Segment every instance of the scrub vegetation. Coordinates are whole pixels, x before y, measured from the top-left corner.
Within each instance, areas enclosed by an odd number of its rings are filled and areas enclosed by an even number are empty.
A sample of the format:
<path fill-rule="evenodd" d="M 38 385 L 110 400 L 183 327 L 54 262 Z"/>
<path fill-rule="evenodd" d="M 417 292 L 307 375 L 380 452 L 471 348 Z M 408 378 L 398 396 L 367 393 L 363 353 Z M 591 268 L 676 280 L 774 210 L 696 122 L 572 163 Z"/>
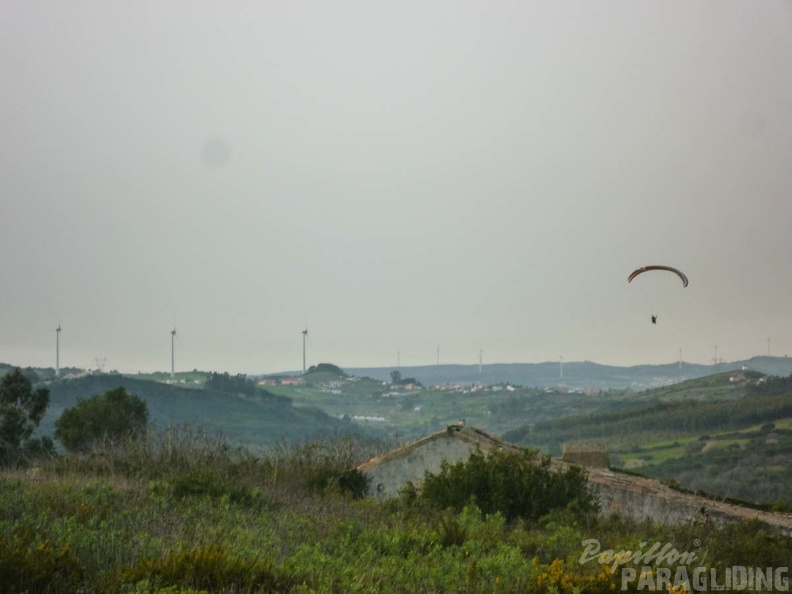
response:
<path fill-rule="evenodd" d="M 6 467 L 0 474 L 0 581 L 7 591 L 35 593 L 84 592 L 174 593 L 331 592 L 607 592 L 620 588 L 620 572 L 594 560 L 580 564 L 584 539 L 597 538 L 604 549 L 629 550 L 648 542 L 671 543 L 676 549 L 697 554 L 695 566 L 720 567 L 739 565 L 782 566 L 792 555 L 792 542 L 755 523 L 718 529 L 705 524 L 674 528 L 627 522 L 617 517 L 598 518 L 586 501 L 583 473 L 554 484 L 567 486 L 569 499 L 559 498 L 541 467 L 509 473 L 505 464 L 516 462 L 508 456 L 474 456 L 469 464 L 453 465 L 427 481 L 433 486 L 419 493 L 408 488 L 400 498 L 385 501 L 361 499 L 351 486 L 364 479 L 347 469 L 383 450 L 384 443 L 358 438 L 340 438 L 280 445 L 254 452 L 185 426 L 176 426 L 124 441 L 96 443 L 92 450 L 49 457 L 26 466 Z M 516 481 L 540 493 L 556 493 L 548 507 L 529 510 L 492 505 L 476 490 L 487 483 L 502 485 L 494 500 L 505 501 Z"/>

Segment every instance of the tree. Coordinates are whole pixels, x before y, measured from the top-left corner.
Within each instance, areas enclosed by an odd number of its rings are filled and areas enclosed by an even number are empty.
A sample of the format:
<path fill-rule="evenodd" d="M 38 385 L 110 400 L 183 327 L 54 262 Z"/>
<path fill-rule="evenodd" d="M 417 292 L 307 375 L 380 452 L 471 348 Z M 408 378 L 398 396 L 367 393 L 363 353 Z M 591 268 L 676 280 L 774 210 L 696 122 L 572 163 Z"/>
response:
<path fill-rule="evenodd" d="M 518 453 L 495 451 L 486 454 L 475 449 L 466 462 L 451 464 L 446 461 L 442 463 L 440 472 L 436 474 L 426 473 L 420 498 L 434 507 L 441 509 L 452 508 L 459 510 L 472 501 L 486 514 L 500 512 L 508 522 L 518 518 L 534 520 L 555 509 L 568 508 L 580 514 L 596 510 L 596 501 L 588 486 L 586 474 L 580 467 L 571 466 L 565 470 L 552 470 L 550 456 L 544 456 L 535 450 L 524 450 Z"/>
<path fill-rule="evenodd" d="M 10 456 L 29 446 L 35 441 L 30 438 L 40 423 L 49 403 L 49 391 L 43 387 L 34 391 L 31 382 L 18 367 L 0 378 L 0 458 L 6 462 Z"/>
<path fill-rule="evenodd" d="M 99 395 L 95 395 L 87 399 L 79 398 L 75 406 L 64 411 L 55 424 L 56 428 L 55 436 L 68 450 L 73 452 L 86 450 L 99 440 L 106 439 L 116 440 L 135 437 L 145 432 L 148 422 L 148 410 L 145 401 L 132 394 L 128 394 L 123 386 Z"/>
<path fill-rule="evenodd" d="M 330 363 L 319 363 L 319 364 L 310 366 L 307 371 L 307 373 L 325 373 L 333 375 L 339 377 L 346 377 L 345 373 L 342 369 L 335 365 Z"/>
<path fill-rule="evenodd" d="M 220 373 L 211 372 L 203 385 L 205 389 L 215 390 L 237 394 L 255 395 L 259 390 L 254 380 L 250 379 L 244 374 L 238 374 L 232 377 L 228 372 Z"/>

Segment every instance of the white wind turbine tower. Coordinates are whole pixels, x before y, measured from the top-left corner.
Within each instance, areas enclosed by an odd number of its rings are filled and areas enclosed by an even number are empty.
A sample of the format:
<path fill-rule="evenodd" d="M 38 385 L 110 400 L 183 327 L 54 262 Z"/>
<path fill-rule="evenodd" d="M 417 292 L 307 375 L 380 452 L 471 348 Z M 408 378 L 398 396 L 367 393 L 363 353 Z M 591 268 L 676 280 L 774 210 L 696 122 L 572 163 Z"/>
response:
<path fill-rule="evenodd" d="M 302 332 L 302 371 L 304 375 L 306 372 L 306 339 L 308 335 L 307 325 Z"/>
<path fill-rule="evenodd" d="M 61 330 L 61 325 L 59 324 L 55 331 L 56 331 L 56 359 L 55 378 L 59 377 L 60 372 L 59 365 L 59 338 Z"/>
<path fill-rule="evenodd" d="M 479 353 L 479 367 L 478 372 L 480 376 L 482 373 L 483 355 L 484 353 L 483 348 L 480 348 Z"/>
<path fill-rule="evenodd" d="M 170 331 L 171 337 L 171 381 L 175 381 L 175 339 L 177 332 L 175 327 Z"/>

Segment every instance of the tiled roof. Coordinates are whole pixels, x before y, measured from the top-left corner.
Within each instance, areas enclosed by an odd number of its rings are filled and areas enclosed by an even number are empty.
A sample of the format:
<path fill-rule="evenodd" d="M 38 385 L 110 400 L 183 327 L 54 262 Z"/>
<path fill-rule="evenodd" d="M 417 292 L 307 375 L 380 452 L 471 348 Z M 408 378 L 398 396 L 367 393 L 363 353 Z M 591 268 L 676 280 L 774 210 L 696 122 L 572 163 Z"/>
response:
<path fill-rule="evenodd" d="M 467 426 L 450 425 L 448 428 L 434 433 L 362 463 L 358 464 L 355 468 L 361 470 L 375 466 L 383 462 L 403 457 L 426 444 L 441 439 L 457 439 L 480 446 L 484 449 L 501 449 L 513 452 L 522 451 L 519 447 L 498 439 L 479 429 Z"/>

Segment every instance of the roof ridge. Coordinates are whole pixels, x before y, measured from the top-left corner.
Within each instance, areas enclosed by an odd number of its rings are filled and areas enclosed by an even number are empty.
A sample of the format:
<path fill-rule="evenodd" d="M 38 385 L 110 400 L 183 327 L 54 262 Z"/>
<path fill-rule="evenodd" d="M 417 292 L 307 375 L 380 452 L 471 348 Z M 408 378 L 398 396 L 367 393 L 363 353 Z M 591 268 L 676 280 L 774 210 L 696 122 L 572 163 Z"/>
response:
<path fill-rule="evenodd" d="M 449 437 L 460 439 L 469 442 L 480 442 L 485 441 L 493 445 L 519 450 L 518 446 L 504 441 L 476 427 L 452 424 L 445 428 L 411 442 L 398 447 L 385 453 L 355 465 L 356 470 L 388 460 L 396 459 L 405 455 L 417 448 L 440 438 Z"/>

